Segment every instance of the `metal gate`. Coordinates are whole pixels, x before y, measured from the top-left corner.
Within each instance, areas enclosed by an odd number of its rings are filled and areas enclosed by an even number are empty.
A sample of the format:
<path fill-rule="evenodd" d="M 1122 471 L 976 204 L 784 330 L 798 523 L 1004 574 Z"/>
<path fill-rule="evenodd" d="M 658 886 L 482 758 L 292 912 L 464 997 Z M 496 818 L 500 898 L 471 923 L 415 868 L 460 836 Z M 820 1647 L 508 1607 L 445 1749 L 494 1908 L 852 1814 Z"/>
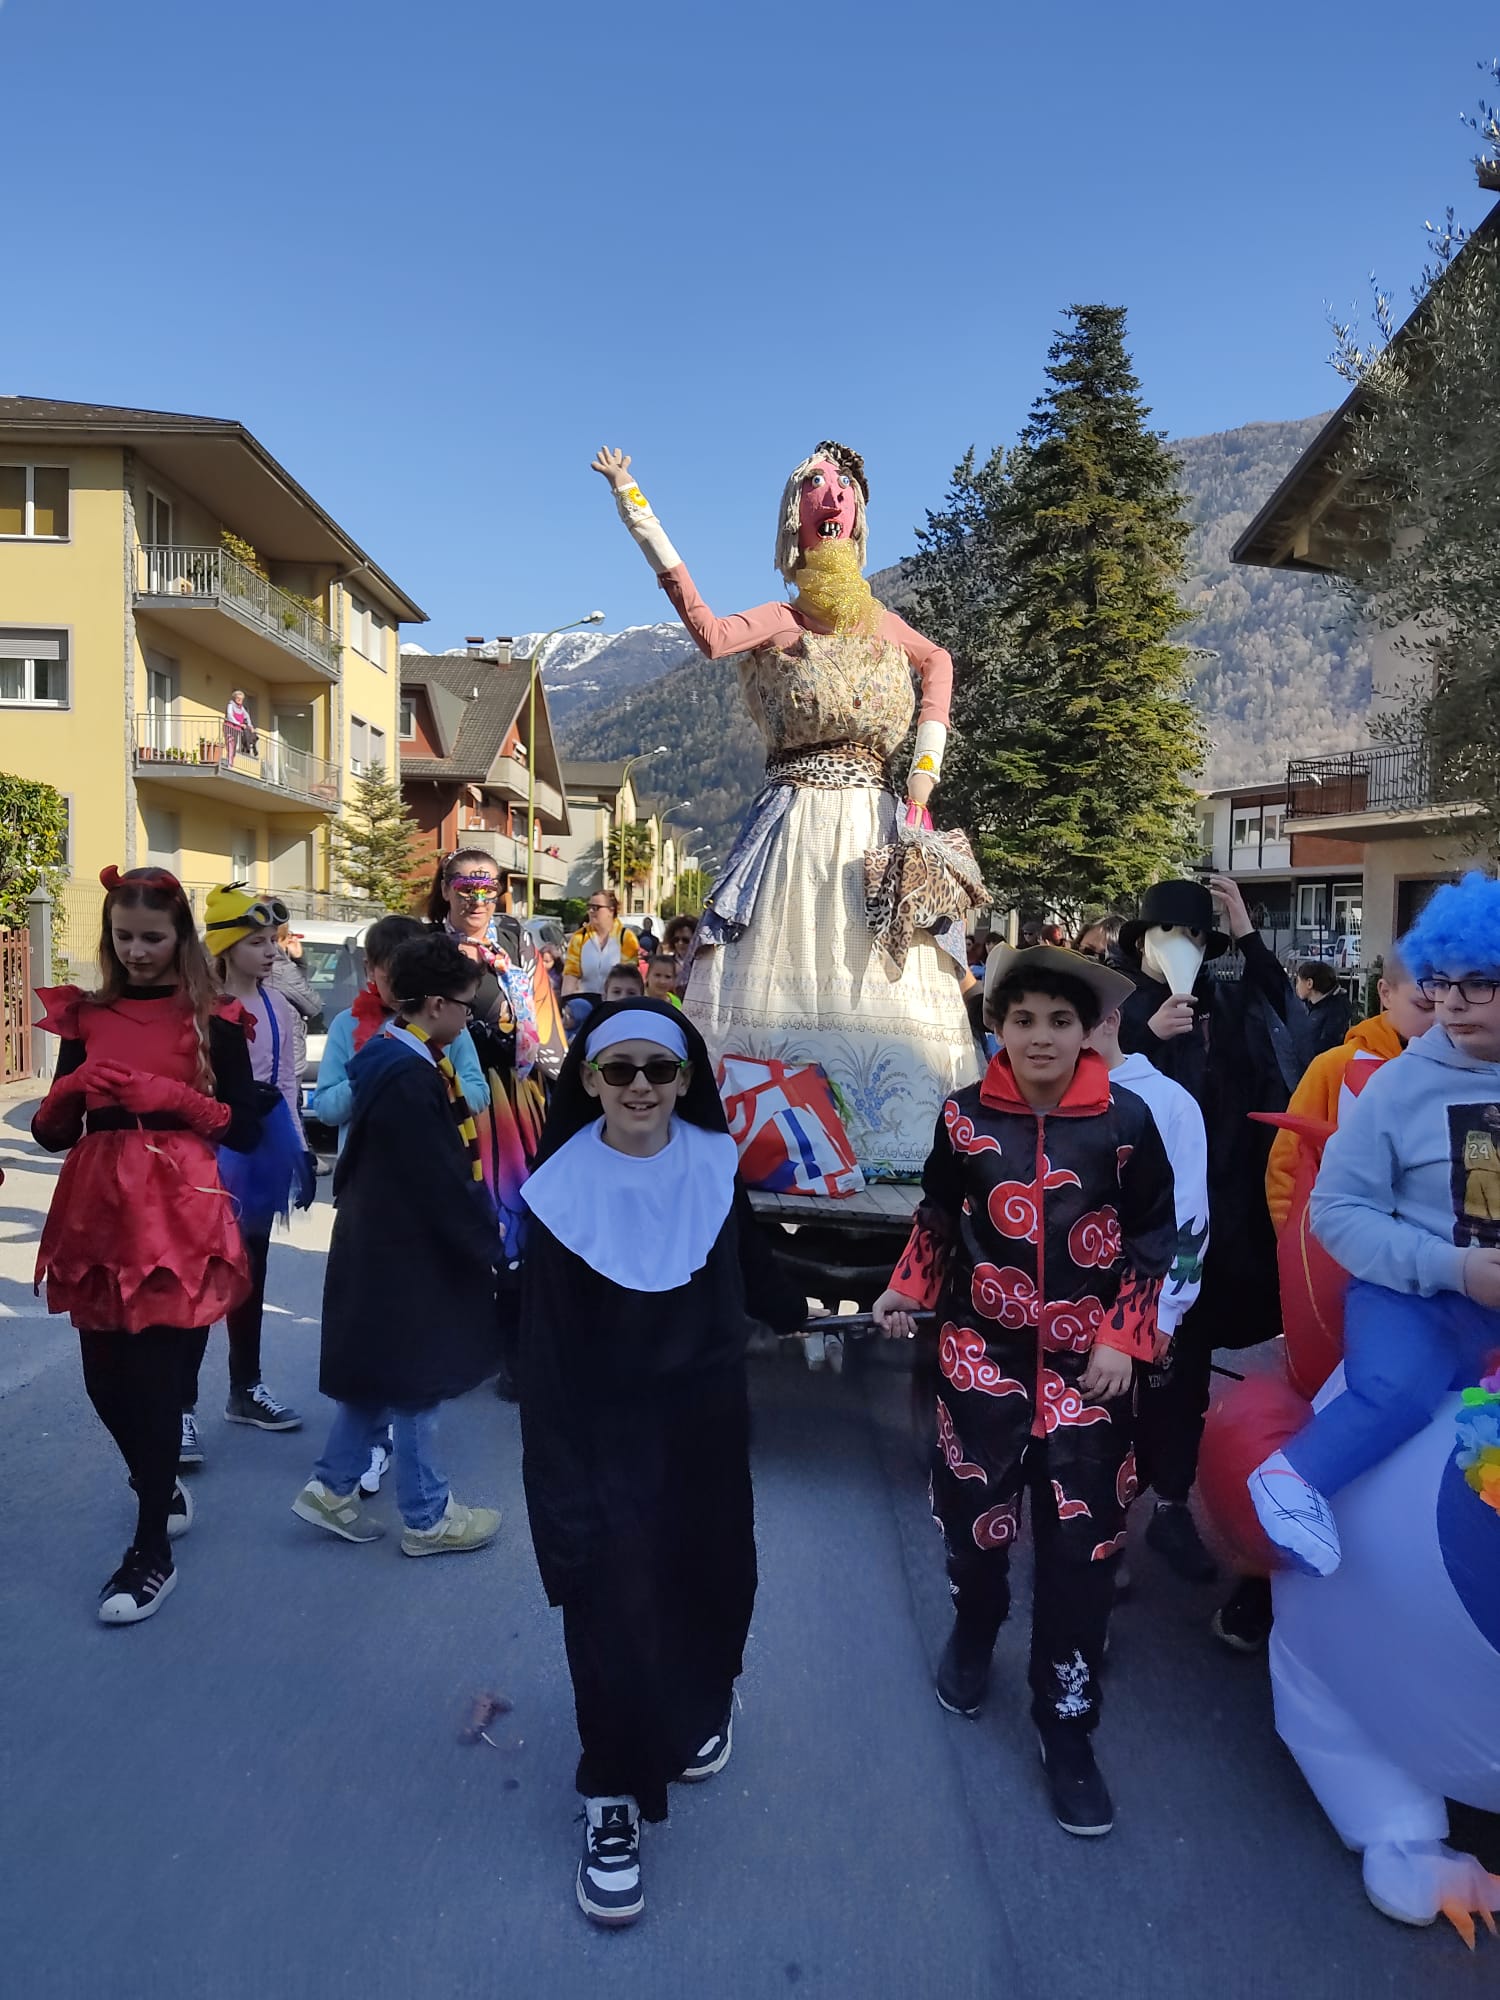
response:
<path fill-rule="evenodd" d="M 31 1029 L 32 1001 L 30 977 L 30 939 L 27 931 L 0 928 L 0 1083 L 27 1081 L 31 1078 Z"/>

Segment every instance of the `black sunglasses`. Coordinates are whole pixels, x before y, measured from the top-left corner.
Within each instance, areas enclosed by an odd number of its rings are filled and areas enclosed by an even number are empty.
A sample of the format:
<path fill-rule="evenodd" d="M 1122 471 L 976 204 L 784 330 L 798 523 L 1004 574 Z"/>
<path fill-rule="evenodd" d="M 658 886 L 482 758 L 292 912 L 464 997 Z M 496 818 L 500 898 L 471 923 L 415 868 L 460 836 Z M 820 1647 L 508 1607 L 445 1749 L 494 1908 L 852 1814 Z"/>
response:
<path fill-rule="evenodd" d="M 604 1082 L 615 1088 L 628 1087 L 638 1074 L 643 1075 L 648 1083 L 658 1086 L 668 1084 L 677 1079 L 684 1065 L 678 1058 L 654 1057 L 641 1064 L 622 1059 L 593 1062 L 589 1065 Z"/>

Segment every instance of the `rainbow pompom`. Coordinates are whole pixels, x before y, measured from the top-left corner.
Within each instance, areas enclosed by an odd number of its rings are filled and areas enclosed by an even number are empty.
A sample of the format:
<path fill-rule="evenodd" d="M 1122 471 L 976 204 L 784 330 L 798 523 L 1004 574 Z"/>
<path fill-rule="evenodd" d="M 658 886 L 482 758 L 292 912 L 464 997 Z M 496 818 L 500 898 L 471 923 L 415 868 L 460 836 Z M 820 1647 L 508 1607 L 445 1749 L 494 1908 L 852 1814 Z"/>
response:
<path fill-rule="evenodd" d="M 1478 1385 L 1462 1391 L 1462 1407 L 1457 1418 L 1458 1440 L 1456 1462 L 1463 1471 L 1467 1482 L 1485 1504 L 1500 1512 L 1500 1368 L 1483 1377 Z"/>

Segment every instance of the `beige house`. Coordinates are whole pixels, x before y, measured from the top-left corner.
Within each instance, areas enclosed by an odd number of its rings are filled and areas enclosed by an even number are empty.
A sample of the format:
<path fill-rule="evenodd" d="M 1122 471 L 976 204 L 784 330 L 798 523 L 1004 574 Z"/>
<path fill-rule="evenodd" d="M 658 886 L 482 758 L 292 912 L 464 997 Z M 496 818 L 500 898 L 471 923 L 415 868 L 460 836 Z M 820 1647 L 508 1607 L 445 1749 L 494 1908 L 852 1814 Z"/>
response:
<path fill-rule="evenodd" d="M 1427 746 L 1419 742 L 1381 742 L 1365 749 L 1290 760 L 1287 773 L 1284 831 L 1292 841 L 1309 838 L 1363 844 L 1362 959 L 1367 967 L 1413 922 L 1436 887 L 1477 863 L 1463 831 L 1478 809 L 1455 795 Z M 1354 525 L 1346 483 L 1338 468 L 1350 426 L 1361 410 L 1362 390 L 1356 386 L 1250 523 L 1232 550 L 1233 561 L 1255 566 L 1328 575 L 1341 574 Z M 1413 676 L 1412 660 L 1397 650 L 1396 635 L 1386 631 L 1366 631 L 1374 671 L 1373 709 L 1392 701 Z M 1486 235 L 1500 228 L 1499 206 L 1479 226 Z M 1421 305 L 1394 337 L 1399 344 L 1422 312 Z"/>

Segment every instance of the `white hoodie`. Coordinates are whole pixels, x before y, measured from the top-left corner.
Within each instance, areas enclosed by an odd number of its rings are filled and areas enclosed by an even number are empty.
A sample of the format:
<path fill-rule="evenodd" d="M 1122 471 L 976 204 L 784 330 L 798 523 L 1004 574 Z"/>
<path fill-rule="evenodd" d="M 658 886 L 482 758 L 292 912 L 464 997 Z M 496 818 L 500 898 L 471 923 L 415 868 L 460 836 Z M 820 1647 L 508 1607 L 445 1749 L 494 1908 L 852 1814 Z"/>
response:
<path fill-rule="evenodd" d="M 1434 1026 L 1376 1072 L 1345 1113 L 1325 1149 L 1310 1205 L 1312 1229 L 1320 1242 L 1352 1276 L 1403 1293 L 1431 1296 L 1442 1291 L 1462 1292 L 1465 1251 L 1476 1243 L 1500 1246 L 1500 1062 L 1479 1061 L 1454 1044 L 1441 1024 Z"/>

